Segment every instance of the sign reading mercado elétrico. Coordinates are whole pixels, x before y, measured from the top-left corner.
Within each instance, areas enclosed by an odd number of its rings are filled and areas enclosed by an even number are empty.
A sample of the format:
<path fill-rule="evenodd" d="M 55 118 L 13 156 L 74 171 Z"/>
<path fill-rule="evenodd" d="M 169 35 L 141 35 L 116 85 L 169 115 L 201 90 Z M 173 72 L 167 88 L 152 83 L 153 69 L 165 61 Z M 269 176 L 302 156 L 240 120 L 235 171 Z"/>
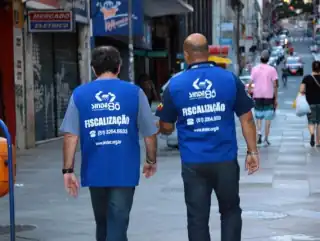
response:
<path fill-rule="evenodd" d="M 32 33 L 39 32 L 72 32 L 74 29 L 74 19 L 72 11 L 56 10 L 49 11 L 45 10 L 41 10 L 39 11 L 29 11 L 28 14 L 28 31 Z"/>
<path fill-rule="evenodd" d="M 91 11 L 93 31 L 93 36 L 113 36 L 117 35 L 122 36 L 128 36 L 128 0 L 120 0 L 116 1 L 104 0 L 91 0 Z M 143 35 L 143 17 L 142 0 L 132 0 L 132 19 L 133 35 Z"/>

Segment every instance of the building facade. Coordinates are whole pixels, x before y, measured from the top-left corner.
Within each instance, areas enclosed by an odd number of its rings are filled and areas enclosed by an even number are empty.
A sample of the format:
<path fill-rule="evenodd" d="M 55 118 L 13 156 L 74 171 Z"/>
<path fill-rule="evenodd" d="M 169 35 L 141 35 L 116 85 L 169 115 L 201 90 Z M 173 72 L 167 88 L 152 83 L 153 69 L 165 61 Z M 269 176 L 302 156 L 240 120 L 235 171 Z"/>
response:
<path fill-rule="evenodd" d="M 20 131 L 23 127 L 19 127 L 23 122 L 24 115 L 22 110 L 23 106 L 23 103 L 21 103 L 23 91 L 21 87 L 23 84 L 23 78 L 22 74 L 23 64 L 21 56 L 21 51 L 23 47 L 22 39 L 23 15 L 23 5 L 20 0 L 12 1 L 0 0 L 0 28 L 1 32 L 0 45 L 0 50 L 1 54 L 0 59 L 0 117 L 7 125 L 10 133 L 11 133 L 14 144 L 16 140 L 16 133 Z M 18 96 L 18 103 L 15 96 L 16 96 Z"/>
<path fill-rule="evenodd" d="M 210 45 L 212 43 L 214 31 L 213 22 L 213 0 L 188 0 L 187 3 L 191 5 L 194 9 L 194 11 L 181 15 L 176 20 L 176 27 L 175 31 L 179 33 L 177 39 L 175 43 L 176 56 L 172 59 L 172 63 L 174 63 L 174 69 L 179 70 L 185 68 L 183 53 L 183 42 L 187 36 L 193 33 L 200 33 L 206 36 Z"/>
<path fill-rule="evenodd" d="M 240 44 L 243 48 L 245 57 L 246 57 L 246 61 L 250 61 L 250 57 L 255 50 L 257 50 L 260 44 L 261 40 L 261 20 L 262 14 L 260 4 L 257 0 L 253 1 L 253 2 L 249 0 L 245 0 L 244 3 L 244 9 L 242 10 L 243 20 L 243 25 L 242 29 L 243 29 L 241 36 Z"/>
<path fill-rule="evenodd" d="M 89 39 L 90 33 L 89 29 L 88 2 L 84 0 L 30 0 L 25 2 L 18 0 L 7 1 L 5 6 L 1 0 L 0 9 L 0 28 L 6 37 L 0 40 L 1 55 L 0 60 L 1 99 L 0 104 L 0 117 L 8 126 L 14 142 L 19 149 L 31 148 L 40 142 L 59 137 L 60 134 L 58 130 L 67 107 L 68 101 L 74 88 L 88 79 L 89 67 Z"/>

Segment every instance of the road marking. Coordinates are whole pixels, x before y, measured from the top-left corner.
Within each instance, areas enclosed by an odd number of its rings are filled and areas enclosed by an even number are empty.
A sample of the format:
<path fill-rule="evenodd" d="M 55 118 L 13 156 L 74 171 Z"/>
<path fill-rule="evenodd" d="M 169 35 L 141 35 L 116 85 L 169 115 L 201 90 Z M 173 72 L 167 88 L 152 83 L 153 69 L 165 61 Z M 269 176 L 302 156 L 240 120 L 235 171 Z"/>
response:
<path fill-rule="evenodd" d="M 307 42 L 312 41 L 313 38 L 311 37 L 291 37 L 287 39 L 290 41 L 288 42 Z"/>

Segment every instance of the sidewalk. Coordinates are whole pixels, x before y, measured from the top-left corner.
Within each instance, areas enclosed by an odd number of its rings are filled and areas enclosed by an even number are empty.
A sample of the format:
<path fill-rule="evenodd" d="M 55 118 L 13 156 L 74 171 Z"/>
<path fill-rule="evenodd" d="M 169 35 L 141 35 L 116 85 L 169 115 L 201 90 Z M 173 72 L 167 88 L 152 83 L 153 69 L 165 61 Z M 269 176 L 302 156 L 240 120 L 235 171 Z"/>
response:
<path fill-rule="evenodd" d="M 289 80 L 288 88 L 279 92 L 280 104 L 276 119 L 273 124 L 270 139 L 272 146 L 260 148 L 261 158 L 261 171 L 249 177 L 244 171 L 244 162 L 246 150 L 246 145 L 241 133 L 241 127 L 237 128 L 239 147 L 239 162 L 241 170 L 240 188 L 241 192 L 241 205 L 243 209 L 243 240 L 261 241 L 274 240 L 285 241 L 296 240 L 320 240 L 319 226 L 320 222 L 320 149 L 310 148 L 308 143 L 309 137 L 307 132 L 305 119 L 296 117 L 290 106 L 297 93 L 298 82 Z M 18 163 L 16 193 L 16 210 L 17 224 L 34 225 L 35 229 L 28 232 L 19 232 L 17 241 L 27 240 L 58 241 L 83 241 L 94 240 L 94 224 L 89 195 L 87 189 L 81 189 L 80 196 L 76 199 L 69 198 L 64 191 L 61 170 L 62 156 L 61 152 L 62 140 L 52 142 L 18 154 Z M 180 171 L 180 160 L 178 151 L 167 148 L 165 142 L 159 139 L 159 166 L 158 173 L 149 180 L 141 177 L 141 183 L 136 192 L 129 231 L 129 241 L 187 241 L 186 220 L 186 212 L 183 197 L 183 189 Z M 210 228 L 212 232 L 212 240 L 220 240 L 220 221 L 218 211 L 217 201 L 213 197 L 212 204 L 212 218 L 210 224 Z M 8 224 L 8 201 L 7 197 L 0 199 L 0 224 Z M 0 226 L 0 241 L 8 241 L 8 235 L 2 234 Z M 79 152 L 76 157 L 76 167 L 79 167 Z M 294 235 L 294 239 L 290 237 L 285 235 Z"/>

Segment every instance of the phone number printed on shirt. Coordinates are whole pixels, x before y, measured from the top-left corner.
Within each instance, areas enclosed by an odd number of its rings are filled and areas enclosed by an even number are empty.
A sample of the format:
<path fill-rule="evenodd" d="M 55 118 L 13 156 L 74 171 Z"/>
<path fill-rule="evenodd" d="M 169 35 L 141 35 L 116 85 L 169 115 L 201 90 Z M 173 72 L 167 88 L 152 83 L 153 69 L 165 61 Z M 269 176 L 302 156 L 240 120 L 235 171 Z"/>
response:
<path fill-rule="evenodd" d="M 204 117 L 196 118 L 196 123 L 204 123 L 211 122 L 220 121 L 222 119 L 221 116 L 214 116 L 212 117 Z"/>
<path fill-rule="evenodd" d="M 98 136 L 110 135 L 115 134 L 128 134 L 128 129 L 109 129 L 105 130 L 99 130 L 98 132 Z"/>

